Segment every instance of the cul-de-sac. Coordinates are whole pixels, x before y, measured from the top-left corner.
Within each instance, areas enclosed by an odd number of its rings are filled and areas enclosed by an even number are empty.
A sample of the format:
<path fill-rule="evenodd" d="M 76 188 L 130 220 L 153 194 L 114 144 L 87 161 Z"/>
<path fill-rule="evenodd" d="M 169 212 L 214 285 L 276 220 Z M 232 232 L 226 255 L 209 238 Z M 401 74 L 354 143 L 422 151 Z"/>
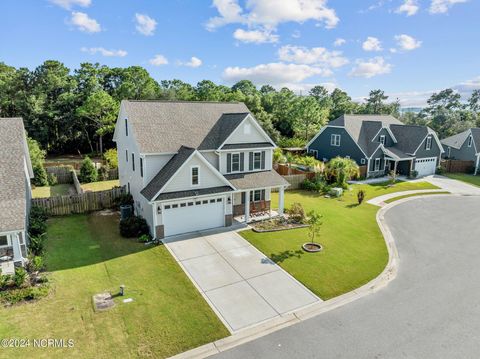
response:
<path fill-rule="evenodd" d="M 0 180 L 0 358 L 307 358 L 478 358 L 480 351 L 479 261 L 480 249 L 480 85 L 477 48 L 479 3 L 466 0 L 407 0 L 343 2 L 331 0 L 220 0 L 206 1 L 6 0 L 0 4 Z"/>

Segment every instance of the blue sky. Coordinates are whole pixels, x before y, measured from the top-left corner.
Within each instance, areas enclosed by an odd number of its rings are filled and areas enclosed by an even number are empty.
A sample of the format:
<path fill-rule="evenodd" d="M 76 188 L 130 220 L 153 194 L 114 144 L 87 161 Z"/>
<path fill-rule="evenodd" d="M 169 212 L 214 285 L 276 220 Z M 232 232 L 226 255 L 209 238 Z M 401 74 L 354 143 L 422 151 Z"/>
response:
<path fill-rule="evenodd" d="M 479 46 L 480 30 L 479 26 L 480 2 L 475 0 L 372 0 L 358 1 L 336 0 L 133 0 L 0 0 L 0 60 L 12 66 L 34 68 L 47 59 L 58 59 L 72 69 L 82 62 L 97 62 L 111 66 L 144 65 L 156 80 L 177 78 L 194 84 L 203 78 L 229 85 L 245 77 L 260 85 L 268 82 L 278 88 L 285 86 L 304 93 L 313 85 L 323 84 L 329 88 L 340 87 L 357 99 L 367 95 L 370 89 L 383 88 L 393 99 L 398 97 L 404 106 L 422 105 L 431 93 L 452 86 L 466 97 L 473 88 L 480 88 Z"/>

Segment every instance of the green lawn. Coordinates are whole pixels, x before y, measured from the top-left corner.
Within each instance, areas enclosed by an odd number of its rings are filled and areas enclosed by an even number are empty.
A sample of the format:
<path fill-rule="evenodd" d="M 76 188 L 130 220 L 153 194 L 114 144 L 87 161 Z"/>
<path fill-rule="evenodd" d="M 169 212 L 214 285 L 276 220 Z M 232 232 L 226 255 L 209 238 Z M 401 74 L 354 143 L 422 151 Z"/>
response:
<path fill-rule="evenodd" d="M 384 184 L 351 186 L 352 190 L 345 192 L 344 196 L 338 199 L 332 198 L 326 198 L 322 195 L 304 191 L 289 191 L 285 193 L 285 204 L 287 208 L 294 202 L 300 202 L 307 211 L 314 209 L 323 215 L 323 224 L 320 235 L 317 240 L 324 246 L 323 251 L 318 253 L 307 253 L 301 250 L 301 245 L 309 240 L 307 228 L 286 231 L 265 233 L 256 233 L 250 230 L 241 232 L 242 236 L 286 270 L 320 297 L 326 300 L 337 296 L 359 287 L 379 275 L 387 264 L 388 255 L 384 240 L 376 221 L 376 214 L 378 207 L 365 203 L 357 205 L 356 193 L 360 189 L 364 189 L 366 193 L 366 200 L 383 194 L 401 191 L 421 189 L 435 189 L 439 187 L 421 181 L 417 183 L 401 182 L 390 188 Z M 272 207 L 277 206 L 278 196 L 272 195 Z"/>
<path fill-rule="evenodd" d="M 227 336 L 228 332 L 168 252 L 164 246 L 147 247 L 135 241 L 119 237 L 116 216 L 104 216 L 91 214 L 56 218 L 49 220 L 46 262 L 49 270 L 52 289 L 50 296 L 35 303 L 25 304 L 9 308 L 0 308 L 0 338 L 72 338 L 75 342 L 74 349 L 1 349 L 4 357 L 27 358 L 98 358 L 167 357 L 218 339 Z M 116 293 L 120 284 L 126 284 L 126 297 L 134 298 L 132 303 L 123 303 L 116 297 L 116 307 L 105 312 L 95 313 L 92 308 L 92 295 L 105 291 Z"/>
<path fill-rule="evenodd" d="M 45 198 L 57 196 L 68 195 L 69 191 L 75 193 L 75 190 L 72 184 L 58 184 L 54 186 L 50 186 L 36 187 L 32 190 L 32 194 L 33 198 Z"/>
<path fill-rule="evenodd" d="M 385 200 L 385 203 L 391 203 L 398 200 L 411 197 L 429 195 L 448 194 L 450 194 L 450 192 L 446 191 L 442 191 L 438 192 L 422 192 L 405 195 L 402 195 Z"/>
<path fill-rule="evenodd" d="M 84 191 L 99 191 L 108 190 L 116 186 L 119 186 L 119 181 L 118 179 L 116 180 L 101 181 L 83 184 L 81 186 Z"/>
<path fill-rule="evenodd" d="M 446 173 L 445 176 L 446 176 L 453 179 L 462 181 L 480 187 L 480 174 L 475 176 L 471 174 L 457 173 Z"/>

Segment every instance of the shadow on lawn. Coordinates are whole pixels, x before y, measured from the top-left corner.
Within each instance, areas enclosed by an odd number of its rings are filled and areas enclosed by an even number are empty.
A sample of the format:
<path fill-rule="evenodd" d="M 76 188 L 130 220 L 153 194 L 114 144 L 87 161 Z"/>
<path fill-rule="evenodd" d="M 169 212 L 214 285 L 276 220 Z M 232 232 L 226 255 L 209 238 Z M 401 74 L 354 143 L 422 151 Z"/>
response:
<path fill-rule="evenodd" d="M 277 264 L 279 264 L 286 260 L 290 258 L 301 258 L 301 256 L 305 253 L 301 250 L 297 250 L 295 251 L 291 250 L 287 250 L 279 253 L 274 254 L 270 254 L 270 259 Z"/>
<path fill-rule="evenodd" d="M 74 215 L 49 219 L 47 244 L 45 258 L 46 266 L 48 271 L 56 271 L 81 267 L 95 264 L 107 261 L 113 259 L 130 255 L 154 248 L 156 246 L 147 246 L 139 242 L 132 238 L 124 238 L 120 236 L 118 227 L 119 217 L 117 214 L 111 215 L 101 215 L 99 211 L 94 213 L 85 215 Z"/>

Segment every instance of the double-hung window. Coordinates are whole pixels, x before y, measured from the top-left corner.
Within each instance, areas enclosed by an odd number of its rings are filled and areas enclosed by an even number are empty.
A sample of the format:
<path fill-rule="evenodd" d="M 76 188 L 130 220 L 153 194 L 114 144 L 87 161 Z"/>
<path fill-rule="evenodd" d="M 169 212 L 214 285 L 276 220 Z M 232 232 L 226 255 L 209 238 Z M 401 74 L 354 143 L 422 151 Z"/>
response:
<path fill-rule="evenodd" d="M 383 145 L 385 145 L 386 140 L 386 136 L 385 135 L 381 135 L 379 138 L 379 142 Z"/>
<path fill-rule="evenodd" d="M 199 167 L 197 166 L 193 166 L 195 167 L 191 167 L 191 185 L 194 186 L 198 186 L 200 182 L 199 181 Z"/>
<path fill-rule="evenodd" d="M 432 142 L 432 137 L 430 136 L 428 136 L 426 140 L 426 150 L 431 150 Z"/>
<path fill-rule="evenodd" d="M 9 245 L 8 237 L 5 234 L 4 236 L 0 236 L 0 247 L 4 247 Z"/>
<path fill-rule="evenodd" d="M 239 172 L 240 170 L 240 153 L 232 153 L 231 158 L 231 172 Z"/>
<path fill-rule="evenodd" d="M 261 159 L 262 153 L 260 152 L 254 152 L 253 155 L 253 168 L 254 170 L 258 170 L 261 169 Z"/>
<path fill-rule="evenodd" d="M 331 146 L 335 146 L 338 147 L 340 146 L 341 136 L 340 134 L 332 134 L 331 137 Z"/>

